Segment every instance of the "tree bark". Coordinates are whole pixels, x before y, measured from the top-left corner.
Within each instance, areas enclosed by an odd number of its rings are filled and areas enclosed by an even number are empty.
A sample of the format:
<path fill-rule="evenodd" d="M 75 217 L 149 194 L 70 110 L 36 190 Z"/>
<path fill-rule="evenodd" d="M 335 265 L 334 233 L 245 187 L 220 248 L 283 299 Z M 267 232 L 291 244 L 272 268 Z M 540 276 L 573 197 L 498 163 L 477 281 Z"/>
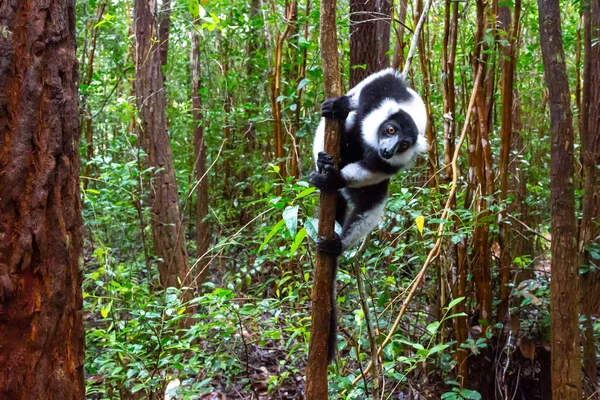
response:
<path fill-rule="evenodd" d="M 208 214 L 208 180 L 206 162 L 206 146 L 204 132 L 202 105 L 202 99 L 199 92 L 200 88 L 200 36 L 195 27 L 192 27 L 192 53 L 191 57 L 192 87 L 192 112 L 194 124 L 193 130 L 194 134 L 195 159 L 194 166 L 196 172 L 197 186 L 196 219 L 196 236 L 197 256 L 199 260 L 202 260 L 208 250 L 210 240 L 209 233 L 209 228 L 206 218 Z M 196 285 L 202 284 L 204 275 L 205 263 L 201 261 L 198 264 L 200 276 L 196 280 Z"/>
<path fill-rule="evenodd" d="M 0 399 L 83 399 L 85 394 L 83 369 L 84 355 L 84 336 L 82 310 L 81 274 L 79 270 L 79 259 L 83 245 L 79 179 L 78 64 L 76 55 L 75 6 L 74 0 L 53 0 L 44 2 L 2 2 L 0 8 L 0 137 Z"/>
<path fill-rule="evenodd" d="M 509 235 L 506 207 L 506 201 L 508 196 L 509 162 L 512 139 L 513 122 L 512 118 L 514 101 L 513 96 L 514 90 L 513 86 L 517 53 L 516 48 L 521 5 L 521 0 L 515 0 L 513 23 L 511 28 L 510 6 L 505 5 L 500 8 L 500 21 L 503 29 L 508 35 L 505 39 L 509 43 L 502 47 L 504 59 L 502 63 L 501 104 L 501 129 L 500 133 L 501 143 L 499 163 L 500 179 L 500 202 L 503 210 L 500 214 L 499 228 L 500 262 L 500 298 L 501 302 L 498 307 L 497 322 L 504 322 L 507 316 L 509 295 L 510 291 L 509 285 L 511 276 L 510 271 L 511 262 L 510 251 L 508 247 Z"/>
<path fill-rule="evenodd" d="M 583 171 L 585 179 L 579 249 L 581 265 L 589 268 L 592 262 L 588 247 L 597 241 L 598 231 L 597 225 L 600 218 L 600 184 L 598 180 L 597 168 L 600 163 L 600 45 L 592 45 L 592 37 L 598 34 L 600 27 L 600 5 L 598 1 L 585 1 L 584 6 L 584 64 L 581 127 L 581 154 L 583 161 Z M 596 383 L 597 379 L 596 350 L 592 319 L 594 311 L 594 293 L 599 280 L 597 271 L 590 269 L 580 275 L 581 283 L 581 300 L 582 314 L 585 318 L 584 327 L 584 332 L 582 336 L 584 370 L 587 376 L 592 382 Z"/>
<path fill-rule="evenodd" d="M 404 40 L 404 33 L 405 29 L 404 25 L 406 20 L 408 1 L 406 0 L 400 0 L 399 5 L 398 22 L 399 26 L 396 31 L 396 38 L 395 42 L 393 59 L 392 63 L 392 67 L 397 70 L 401 70 L 403 66 L 404 58 L 404 49 L 405 45 Z"/>
<path fill-rule="evenodd" d="M 312 309 L 311 330 L 306 378 L 306 388 L 307 400 L 324 400 L 328 399 L 327 368 L 328 339 L 330 324 L 332 286 L 336 283 L 332 277 L 335 272 L 336 257 L 318 251 L 315 266 L 312 299 Z M 336 0 L 322 0 L 320 7 L 321 12 L 320 29 L 321 54 L 323 69 L 325 96 L 330 99 L 341 95 L 338 62 L 336 20 Z M 337 192 L 321 192 L 320 199 L 319 222 L 318 235 L 329 240 L 333 239 L 337 199 Z M 327 119 L 325 129 L 325 151 L 333 156 L 337 167 L 340 146 L 340 139 L 337 121 Z"/>
<path fill-rule="evenodd" d="M 540 36 L 546 83 L 548 89 L 551 120 L 551 223 L 552 235 L 551 250 L 552 254 L 551 277 L 551 326 L 552 332 L 551 345 L 552 393 L 554 399 L 569 400 L 581 399 L 582 393 L 581 371 L 579 346 L 578 297 L 573 295 L 578 292 L 578 275 L 577 256 L 574 189 L 573 180 L 574 176 L 574 137 L 570 99 L 570 94 L 563 47 L 559 4 L 558 0 L 538 0 Z"/>
<path fill-rule="evenodd" d="M 350 87 L 353 87 L 369 75 L 389 66 L 389 57 L 387 53 L 389 49 L 391 18 L 391 0 L 350 0 Z"/>
<path fill-rule="evenodd" d="M 156 18 L 156 3 L 143 0 L 136 0 L 134 8 L 135 22 L 136 57 L 136 102 L 141 123 L 139 128 L 141 143 L 148 156 L 148 163 L 155 170 L 151 188 L 151 204 L 153 241 L 156 254 L 160 259 L 158 267 L 160 276 L 160 282 L 163 287 L 187 285 L 188 259 L 181 215 L 179 209 L 179 197 L 167 127 L 165 94 L 161 69 L 161 54 L 157 49 L 158 24 Z"/>

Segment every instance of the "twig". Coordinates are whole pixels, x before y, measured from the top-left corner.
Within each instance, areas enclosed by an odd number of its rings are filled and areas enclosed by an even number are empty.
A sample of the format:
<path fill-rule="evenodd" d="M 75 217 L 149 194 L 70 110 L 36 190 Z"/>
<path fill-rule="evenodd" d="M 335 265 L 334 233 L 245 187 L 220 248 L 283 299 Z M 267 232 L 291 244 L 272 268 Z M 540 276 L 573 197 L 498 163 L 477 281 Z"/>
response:
<path fill-rule="evenodd" d="M 390 341 L 399 324 L 401 319 L 406 311 L 410 302 L 424 278 L 426 272 L 433 259 L 437 257 L 443 240 L 442 234 L 444 230 L 446 220 L 449 218 L 452 202 L 455 196 L 458 184 L 458 173 L 457 160 L 468 129 L 471 111 L 472 111 L 480 83 L 482 72 L 482 66 L 480 65 L 475 79 L 470 101 L 468 107 L 462 132 L 454 153 L 451 165 L 453 174 L 452 187 L 447 200 L 444 210 L 440 219 L 441 221 L 437 230 L 437 239 L 434 246 L 429 253 L 408 294 L 389 333 L 380 347 L 377 353 L 378 357 Z M 368 373 L 372 367 L 372 363 L 369 363 L 365 369 L 364 373 Z M 354 386 L 363 376 L 357 376 L 352 383 Z"/>
<path fill-rule="evenodd" d="M 410 68 L 411 62 L 415 52 L 421 31 L 423 25 L 433 1 L 434 0 L 428 0 L 422 13 L 419 20 L 414 33 L 411 44 L 402 74 L 405 79 L 408 74 Z"/>
<path fill-rule="evenodd" d="M 377 345 L 375 332 L 373 326 L 370 310 L 367 299 L 367 294 L 364 283 L 361 276 L 361 269 L 358 260 L 362 260 L 362 257 L 369 243 L 369 236 L 367 236 L 362 243 L 354 258 L 355 261 L 352 263 L 353 271 L 357 281 L 360 298 L 366 323 L 370 346 L 371 364 L 375 365 L 373 376 L 373 400 L 379 400 L 379 380 L 377 364 Z"/>

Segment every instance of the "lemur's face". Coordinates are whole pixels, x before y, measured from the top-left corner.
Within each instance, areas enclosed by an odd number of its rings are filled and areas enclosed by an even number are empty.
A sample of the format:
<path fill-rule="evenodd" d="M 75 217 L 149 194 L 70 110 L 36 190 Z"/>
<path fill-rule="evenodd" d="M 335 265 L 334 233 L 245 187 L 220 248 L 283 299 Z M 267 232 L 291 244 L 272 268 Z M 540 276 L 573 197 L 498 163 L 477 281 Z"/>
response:
<path fill-rule="evenodd" d="M 392 159 L 395 155 L 401 155 L 408 152 L 416 146 L 418 139 L 418 133 L 417 128 L 412 118 L 405 111 L 399 111 L 391 116 L 380 125 L 378 133 L 379 141 L 379 154 L 383 159 L 388 160 Z"/>

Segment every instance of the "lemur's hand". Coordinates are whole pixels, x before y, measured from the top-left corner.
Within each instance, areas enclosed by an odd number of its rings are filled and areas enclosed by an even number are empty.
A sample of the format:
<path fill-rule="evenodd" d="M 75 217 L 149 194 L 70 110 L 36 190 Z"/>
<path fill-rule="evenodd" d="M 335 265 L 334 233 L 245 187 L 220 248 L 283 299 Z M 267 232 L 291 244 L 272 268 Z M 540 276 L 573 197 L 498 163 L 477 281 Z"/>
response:
<path fill-rule="evenodd" d="M 321 190 L 326 191 L 334 191 L 346 186 L 346 182 L 339 170 L 335 168 L 332 156 L 324 152 L 319 152 L 317 160 L 317 171 L 311 172 L 309 179 L 310 183 Z"/>
<path fill-rule="evenodd" d="M 324 253 L 337 257 L 341 254 L 343 250 L 341 238 L 338 234 L 334 232 L 334 239 L 328 240 L 324 237 L 317 238 L 316 245 L 318 251 Z"/>
<path fill-rule="evenodd" d="M 322 116 L 326 118 L 345 120 L 350 112 L 351 111 L 350 100 L 347 96 L 340 96 L 342 97 L 332 98 L 326 99 L 323 103 L 321 108 Z"/>

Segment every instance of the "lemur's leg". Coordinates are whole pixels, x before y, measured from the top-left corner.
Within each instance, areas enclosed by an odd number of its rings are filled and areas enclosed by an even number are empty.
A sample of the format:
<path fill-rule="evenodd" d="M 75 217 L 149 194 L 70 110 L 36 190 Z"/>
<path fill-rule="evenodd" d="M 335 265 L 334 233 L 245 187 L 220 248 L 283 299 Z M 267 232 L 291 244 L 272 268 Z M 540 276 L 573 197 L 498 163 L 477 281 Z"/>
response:
<path fill-rule="evenodd" d="M 334 165 L 332 156 L 329 155 L 323 152 L 319 152 L 317 159 L 317 171 L 313 171 L 310 175 L 309 180 L 312 185 L 324 191 L 334 191 L 346 186 L 346 182 L 339 170 Z"/>
<path fill-rule="evenodd" d="M 373 204 L 371 208 L 364 209 L 364 208 L 355 207 L 347 217 L 343 227 L 342 240 L 342 249 L 347 249 L 355 246 L 358 242 L 372 231 L 378 224 L 383 214 L 385 203 L 385 199 L 377 203 Z"/>
<path fill-rule="evenodd" d="M 360 162 L 357 162 L 346 165 L 341 171 L 341 175 L 346 182 L 346 185 L 351 188 L 358 188 L 377 184 L 391 177 L 390 175 L 385 173 L 372 171 L 364 167 Z"/>

